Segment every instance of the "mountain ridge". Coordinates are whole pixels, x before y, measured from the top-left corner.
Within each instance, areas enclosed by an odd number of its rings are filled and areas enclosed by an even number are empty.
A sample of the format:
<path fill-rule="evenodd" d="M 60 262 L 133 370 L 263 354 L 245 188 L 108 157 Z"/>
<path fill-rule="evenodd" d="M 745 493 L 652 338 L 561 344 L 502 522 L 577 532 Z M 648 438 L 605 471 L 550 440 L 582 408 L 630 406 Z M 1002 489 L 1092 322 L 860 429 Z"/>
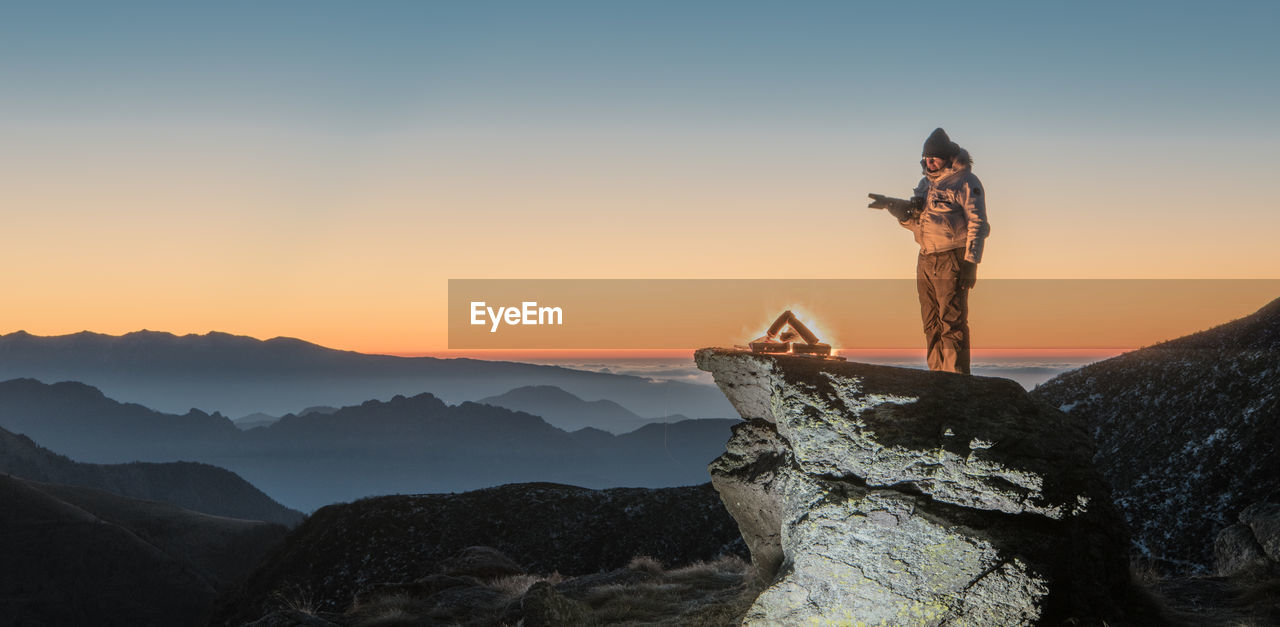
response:
<path fill-rule="evenodd" d="M 1279 297 L 1250 314 L 1205 330 L 1156 344 L 1148 348 L 1179 349 L 1223 349 L 1246 350 L 1280 350 L 1280 299 Z"/>
<path fill-rule="evenodd" d="M 0 471 L 26 480 L 96 489 L 135 499 L 164 502 L 196 512 L 247 520 L 260 520 L 292 527 L 302 521 L 304 514 L 284 507 L 235 473 L 219 467 L 193 462 L 102 464 L 82 463 L 38 445 L 29 437 L 0 428 Z"/>
<path fill-rule="evenodd" d="M 526 385 L 554 385 L 585 399 L 609 399 L 640 415 L 657 416 L 675 412 L 695 417 L 725 417 L 734 415 L 713 386 L 564 368 L 557 366 L 465 358 L 407 357 L 369 354 L 329 348 L 294 338 L 280 336 L 265 340 L 219 332 L 183 335 L 143 330 L 118 336 L 87 332 L 57 336 L 36 336 L 23 331 L 0 335 L 0 379 L 33 378 L 48 381 L 80 381 L 99 388 L 113 397 L 132 399 L 159 410 L 175 413 L 196 406 L 235 417 L 260 412 L 278 416 L 303 406 L 345 406 L 365 400 L 429 391 L 452 403 L 492 396 Z"/>
<path fill-rule="evenodd" d="M 154 411 L 141 405 L 120 403 L 80 383 L 43 384 L 33 380 L 0 382 L 0 427 L 21 433 L 75 459 L 96 463 L 198 461 L 233 471 L 276 500 L 304 510 L 375 494 L 459 491 L 521 481 L 540 480 L 602 488 L 622 486 L 666 487 L 702 481 L 707 463 L 718 454 L 737 419 L 705 419 L 652 424 L 634 433 L 615 435 L 597 431 L 568 433 L 531 414 L 472 402 L 451 405 L 429 393 L 362 402 L 327 413 L 287 414 L 273 424 L 241 432 L 228 418 L 196 411 L 181 416 Z"/>
<path fill-rule="evenodd" d="M 608 399 L 586 401 L 571 393 L 553 385 L 520 386 L 501 394 L 480 399 L 476 402 L 529 413 L 540 416 L 553 425 L 568 431 L 589 427 L 599 428 L 617 434 L 633 431 L 651 422 L 664 421 L 664 418 L 645 418 Z"/>
<path fill-rule="evenodd" d="M 1099 448 L 1095 460 L 1112 485 L 1115 500 L 1132 529 L 1137 551 L 1174 572 L 1207 572 L 1213 565 L 1212 537 L 1236 519 L 1240 511 L 1257 501 L 1280 501 L 1280 298 L 1250 315 L 1202 331 L 1131 352 L 1063 374 L 1033 389 L 1032 395 L 1074 415 L 1086 418 Z"/>

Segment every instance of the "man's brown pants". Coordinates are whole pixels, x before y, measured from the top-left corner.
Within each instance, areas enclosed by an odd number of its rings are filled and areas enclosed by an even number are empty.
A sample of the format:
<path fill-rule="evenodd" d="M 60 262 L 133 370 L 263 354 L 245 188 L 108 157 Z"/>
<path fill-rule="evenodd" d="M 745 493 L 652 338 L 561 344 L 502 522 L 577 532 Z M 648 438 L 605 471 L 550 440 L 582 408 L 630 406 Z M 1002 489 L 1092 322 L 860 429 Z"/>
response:
<path fill-rule="evenodd" d="M 970 374 L 970 345 L 967 296 L 969 291 L 959 286 L 960 264 L 964 257 L 964 248 L 936 253 L 920 253 L 917 266 L 917 285 L 927 352 L 927 360 L 930 370 L 937 370 Z"/>

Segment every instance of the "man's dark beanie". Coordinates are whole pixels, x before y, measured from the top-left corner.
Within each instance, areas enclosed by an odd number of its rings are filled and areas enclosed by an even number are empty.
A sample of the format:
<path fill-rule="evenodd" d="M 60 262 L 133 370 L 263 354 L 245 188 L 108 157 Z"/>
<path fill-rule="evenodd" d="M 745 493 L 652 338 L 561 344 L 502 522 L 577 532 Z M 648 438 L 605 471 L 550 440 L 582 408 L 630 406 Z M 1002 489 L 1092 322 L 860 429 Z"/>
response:
<path fill-rule="evenodd" d="M 952 142 L 944 130 L 939 127 L 932 132 L 932 133 L 926 140 L 923 147 L 923 157 L 935 157 L 945 159 L 952 159 L 959 151 L 959 147 L 957 143 Z"/>

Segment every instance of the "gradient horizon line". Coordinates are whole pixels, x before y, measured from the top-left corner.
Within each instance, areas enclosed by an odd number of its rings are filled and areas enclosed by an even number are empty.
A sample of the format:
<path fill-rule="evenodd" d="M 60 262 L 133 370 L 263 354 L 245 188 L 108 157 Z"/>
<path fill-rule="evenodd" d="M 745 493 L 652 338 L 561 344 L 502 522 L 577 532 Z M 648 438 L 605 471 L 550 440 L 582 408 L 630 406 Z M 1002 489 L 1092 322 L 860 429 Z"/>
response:
<path fill-rule="evenodd" d="M 400 357 L 410 357 L 497 359 L 502 360 L 523 358 L 546 359 L 662 359 L 691 357 L 694 351 L 707 347 L 693 348 L 631 349 L 460 349 L 437 351 L 416 351 L 375 353 Z M 1077 357 L 1100 356 L 1109 357 L 1136 350 L 1136 347 L 1098 347 L 1086 348 L 1070 347 L 1016 348 L 991 347 L 971 349 L 971 355 L 986 357 L 1014 356 Z M 926 354 L 923 347 L 868 348 L 834 349 L 838 356 L 914 356 Z"/>

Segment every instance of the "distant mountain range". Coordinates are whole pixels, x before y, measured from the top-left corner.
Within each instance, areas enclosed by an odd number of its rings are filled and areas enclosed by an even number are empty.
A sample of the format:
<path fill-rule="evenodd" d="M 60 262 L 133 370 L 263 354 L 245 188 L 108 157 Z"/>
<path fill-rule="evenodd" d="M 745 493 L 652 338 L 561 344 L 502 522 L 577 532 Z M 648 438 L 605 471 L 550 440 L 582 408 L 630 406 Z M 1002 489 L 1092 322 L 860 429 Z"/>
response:
<path fill-rule="evenodd" d="M 716 387 L 521 363 L 467 359 L 409 358 L 334 350 L 289 337 L 262 340 L 216 332 L 180 336 L 147 330 L 115 336 L 87 332 L 41 338 L 21 331 L 0 336 L 0 379 L 33 378 L 46 382 L 79 381 L 99 388 L 114 398 L 126 398 L 167 413 L 182 413 L 193 407 L 237 417 L 257 412 L 278 416 L 311 405 L 345 406 L 368 400 L 429 392 L 451 404 L 488 397 L 524 386 L 553 385 L 584 399 L 610 399 L 643 417 L 656 417 L 681 414 L 698 418 L 722 418 L 736 415 Z"/>
<path fill-rule="evenodd" d="M 238 428 L 245 430 L 269 425 L 278 421 L 281 417 L 258 412 L 233 419 L 233 423 Z M 315 406 L 306 408 L 296 414 L 299 415 L 305 415 L 309 413 L 332 413 L 339 408 L 324 406 Z"/>
<path fill-rule="evenodd" d="M 196 512 L 239 519 L 264 521 L 293 526 L 302 521 L 303 513 L 284 507 L 232 472 L 210 465 L 190 462 L 107 464 L 90 464 L 77 462 L 39 446 L 28 437 L 0 429 L 0 471 L 28 480 L 97 489 L 136 499 L 164 502 Z"/>
<path fill-rule="evenodd" d="M 660 487 L 701 483 L 706 477 L 706 465 L 722 452 L 735 419 L 693 420 L 651 424 L 628 434 L 616 435 L 593 428 L 568 433 L 531 414 L 471 402 L 450 405 L 430 394 L 366 402 L 327 413 L 291 414 L 268 426 L 241 432 L 224 416 L 193 410 L 180 415 L 157 412 L 140 405 L 118 403 L 87 384 L 65 382 L 49 385 L 28 378 L 0 382 L 0 427 L 16 432 L 79 460 L 95 463 L 197 461 L 232 470 L 281 502 L 305 510 L 336 502 L 381 494 L 461 491 L 520 481 L 550 481 L 594 488 L 625 486 Z"/>
<path fill-rule="evenodd" d="M 586 428 L 598 429 L 615 434 L 630 432 L 655 422 L 676 422 L 690 419 L 686 416 L 678 415 L 646 419 L 609 400 L 586 401 L 555 386 L 543 385 L 519 387 L 502 394 L 480 399 L 476 402 L 528 413 L 538 416 L 553 426 L 566 431 L 574 431 Z M 278 421 L 280 417 L 259 412 L 232 420 L 235 425 L 243 430 L 270 425 Z M 334 413 L 338 408 L 324 406 L 307 407 L 296 414 L 301 416 L 311 413 Z"/>
<path fill-rule="evenodd" d="M 563 430 L 570 431 L 586 428 L 596 428 L 616 434 L 630 432 L 652 422 L 675 422 L 689 418 L 680 414 L 657 419 L 646 419 L 609 400 L 586 401 L 555 386 L 542 385 L 520 387 L 500 395 L 483 398 L 476 402 L 529 413 L 541 417 L 549 423 Z"/>
<path fill-rule="evenodd" d="M 1138 350 L 1058 376 L 1033 390 L 1032 394 L 1066 411 L 1087 418 L 1099 447 L 1095 460 L 1112 485 L 1114 498 L 1131 526 L 1138 551 L 1179 571 L 1203 571 L 1213 567 L 1213 538 L 1250 504 L 1260 501 L 1280 501 L 1280 298 L 1251 315 L 1208 330 Z"/>
<path fill-rule="evenodd" d="M 133 499 L 93 489 L 32 481 L 0 473 L 0 608 L 0 623 L 18 625 L 202 625 L 216 597 L 245 575 L 287 532 L 281 525 L 198 514 L 167 504 Z"/>
<path fill-rule="evenodd" d="M 260 412 L 256 412 L 239 418 L 233 419 L 233 424 L 238 428 L 244 430 L 270 425 L 279 420 L 279 416 L 274 416 Z"/>

